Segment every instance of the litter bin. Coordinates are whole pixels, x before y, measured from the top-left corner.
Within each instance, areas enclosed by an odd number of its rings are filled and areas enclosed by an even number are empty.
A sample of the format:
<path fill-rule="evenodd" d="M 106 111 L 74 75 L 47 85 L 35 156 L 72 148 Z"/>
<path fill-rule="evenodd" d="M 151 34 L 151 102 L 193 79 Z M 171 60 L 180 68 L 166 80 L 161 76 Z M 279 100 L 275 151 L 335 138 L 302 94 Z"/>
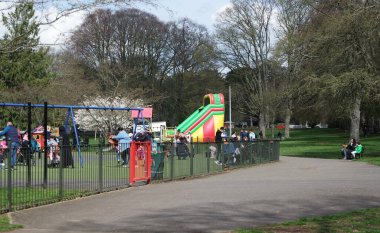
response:
<path fill-rule="evenodd" d="M 165 152 L 160 152 L 162 153 L 156 153 L 152 154 L 152 158 L 151 173 L 151 180 L 163 180 L 164 159 L 165 153 Z"/>

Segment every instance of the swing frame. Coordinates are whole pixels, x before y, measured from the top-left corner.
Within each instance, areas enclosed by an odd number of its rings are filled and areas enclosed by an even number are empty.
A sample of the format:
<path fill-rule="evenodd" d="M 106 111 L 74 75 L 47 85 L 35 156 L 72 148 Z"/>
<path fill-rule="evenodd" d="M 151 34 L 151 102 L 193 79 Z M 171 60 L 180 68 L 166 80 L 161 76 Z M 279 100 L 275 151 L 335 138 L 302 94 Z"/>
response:
<path fill-rule="evenodd" d="M 75 119 L 74 110 L 82 109 L 91 110 L 89 109 L 98 110 L 124 111 L 129 111 L 134 110 L 138 111 L 137 119 L 136 117 L 135 121 L 135 125 L 137 125 L 140 118 L 144 126 L 144 120 L 142 112 L 144 111 L 144 108 L 136 107 L 120 107 L 98 106 L 89 106 L 67 105 L 48 105 L 46 101 L 44 104 L 18 103 L 0 103 L 0 107 L 19 107 L 40 108 L 44 108 L 46 115 L 44 121 L 47 121 L 47 109 L 67 109 L 66 119 L 64 126 L 66 131 L 69 123 L 69 119 L 71 118 L 74 130 L 75 138 L 77 146 L 79 159 L 80 159 L 80 164 L 83 168 L 83 157 L 82 159 L 80 144 Z M 136 127 L 133 128 L 133 135 L 137 134 L 136 133 Z M 30 117 L 28 117 L 28 121 L 31 121 Z M 44 122 L 44 125 L 47 125 L 47 122 Z M 30 131 L 30 129 L 27 130 Z"/>

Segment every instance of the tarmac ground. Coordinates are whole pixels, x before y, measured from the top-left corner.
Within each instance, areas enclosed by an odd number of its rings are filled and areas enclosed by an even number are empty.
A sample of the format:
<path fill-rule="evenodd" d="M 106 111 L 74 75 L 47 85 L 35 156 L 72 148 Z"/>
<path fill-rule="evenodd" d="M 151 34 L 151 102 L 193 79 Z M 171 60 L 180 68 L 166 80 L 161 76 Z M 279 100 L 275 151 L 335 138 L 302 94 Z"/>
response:
<path fill-rule="evenodd" d="M 66 232 L 220 232 L 227 232 L 240 228 L 246 228 L 298 219 L 299 218 L 325 215 L 365 208 L 380 207 L 380 167 L 356 161 L 283 157 L 278 162 L 230 171 L 226 173 L 193 179 L 153 184 L 131 188 L 19 211 L 10 214 L 14 223 L 23 224 L 24 228 L 13 232 L 51 233 Z"/>

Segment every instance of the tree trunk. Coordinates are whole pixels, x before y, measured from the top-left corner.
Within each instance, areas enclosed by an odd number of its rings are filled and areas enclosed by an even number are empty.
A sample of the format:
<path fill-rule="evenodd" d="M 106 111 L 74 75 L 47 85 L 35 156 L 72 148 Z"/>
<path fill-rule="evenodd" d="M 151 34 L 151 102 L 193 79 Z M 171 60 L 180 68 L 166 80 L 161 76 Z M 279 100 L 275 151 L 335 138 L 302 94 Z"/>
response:
<path fill-rule="evenodd" d="M 370 133 L 374 133 L 375 131 L 375 117 L 371 117 L 370 121 L 369 122 L 369 131 Z"/>
<path fill-rule="evenodd" d="M 259 129 L 262 134 L 262 138 L 265 139 L 266 137 L 265 131 L 266 129 L 265 124 L 266 126 L 265 118 L 265 114 L 262 112 L 260 112 L 259 117 Z"/>
<path fill-rule="evenodd" d="M 360 126 L 360 113 L 361 99 L 358 97 L 356 97 L 354 101 L 350 118 L 351 122 L 350 133 L 350 138 L 355 138 L 353 139 L 359 140 Z"/>
<path fill-rule="evenodd" d="M 285 135 L 284 135 L 286 139 L 290 138 L 290 129 L 289 125 L 290 125 L 291 114 L 291 110 L 289 106 L 287 106 L 285 114 Z"/>

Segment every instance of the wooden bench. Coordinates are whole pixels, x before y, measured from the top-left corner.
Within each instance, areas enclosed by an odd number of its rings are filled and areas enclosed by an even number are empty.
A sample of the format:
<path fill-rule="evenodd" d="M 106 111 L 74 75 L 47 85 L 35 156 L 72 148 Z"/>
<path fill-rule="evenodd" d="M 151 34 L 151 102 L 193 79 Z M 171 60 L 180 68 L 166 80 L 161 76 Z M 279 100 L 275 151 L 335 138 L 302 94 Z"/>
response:
<path fill-rule="evenodd" d="M 363 156 L 365 151 L 365 147 L 363 145 L 362 150 L 362 152 L 361 153 L 357 153 L 355 154 L 355 158 L 358 159 L 362 158 L 362 156 Z"/>

